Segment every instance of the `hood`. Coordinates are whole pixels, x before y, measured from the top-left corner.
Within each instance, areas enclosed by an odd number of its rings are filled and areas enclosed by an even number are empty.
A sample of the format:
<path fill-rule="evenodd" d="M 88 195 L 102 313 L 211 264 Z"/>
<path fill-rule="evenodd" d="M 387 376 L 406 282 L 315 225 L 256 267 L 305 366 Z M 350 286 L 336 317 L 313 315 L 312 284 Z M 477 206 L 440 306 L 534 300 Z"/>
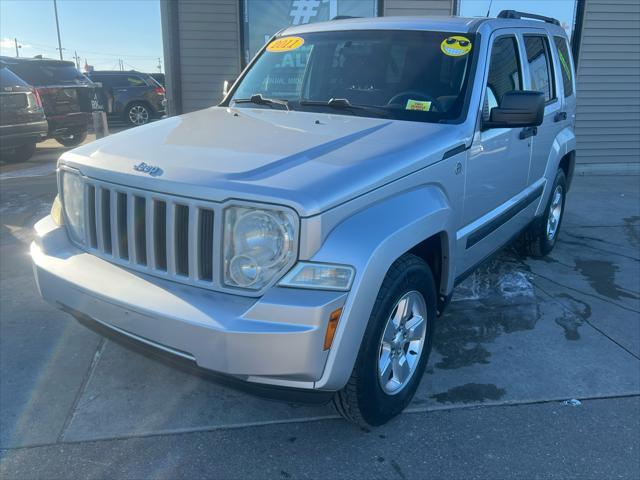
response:
<path fill-rule="evenodd" d="M 238 199 L 283 204 L 295 208 L 301 216 L 314 215 L 442 159 L 443 152 L 461 143 L 460 129 L 453 125 L 433 124 L 331 114 L 252 108 L 211 107 L 200 111 L 159 121 L 110 136 L 67 152 L 61 158 L 62 163 L 78 168 L 85 175 L 106 181 L 154 191 L 215 201 Z M 149 168 L 139 167 L 143 161 Z"/>

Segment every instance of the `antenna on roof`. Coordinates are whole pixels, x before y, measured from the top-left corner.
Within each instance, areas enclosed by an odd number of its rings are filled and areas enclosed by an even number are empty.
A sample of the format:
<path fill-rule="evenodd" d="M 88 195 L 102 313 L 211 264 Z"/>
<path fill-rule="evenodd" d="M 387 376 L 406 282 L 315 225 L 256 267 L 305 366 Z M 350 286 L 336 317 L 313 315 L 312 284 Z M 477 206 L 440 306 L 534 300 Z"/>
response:
<path fill-rule="evenodd" d="M 487 12 L 486 17 L 489 17 L 492 4 L 493 0 L 490 0 L 489 2 L 489 6 Z"/>

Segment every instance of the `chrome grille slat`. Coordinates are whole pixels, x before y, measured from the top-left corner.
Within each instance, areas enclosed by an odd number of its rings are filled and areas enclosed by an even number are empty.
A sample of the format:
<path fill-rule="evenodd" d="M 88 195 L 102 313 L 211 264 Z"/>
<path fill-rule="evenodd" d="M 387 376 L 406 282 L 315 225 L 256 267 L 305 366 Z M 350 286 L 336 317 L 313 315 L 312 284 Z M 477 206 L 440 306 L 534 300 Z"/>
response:
<path fill-rule="evenodd" d="M 175 257 L 174 253 L 175 247 L 175 204 L 167 202 L 166 207 L 166 254 L 167 272 L 171 277 L 176 275 Z"/>
<path fill-rule="evenodd" d="M 95 221 L 96 225 L 97 245 L 98 250 L 103 253 L 107 253 L 105 250 L 104 232 L 103 230 L 104 226 L 103 211 L 104 208 L 103 203 L 103 189 L 97 185 L 95 188 Z"/>
<path fill-rule="evenodd" d="M 87 248 L 95 254 L 115 263 L 163 278 L 212 289 L 219 287 L 216 271 L 219 254 L 214 251 L 221 244 L 218 235 L 220 226 L 216 207 L 213 203 L 150 192 L 90 179 L 85 183 L 85 234 Z"/>
<path fill-rule="evenodd" d="M 120 257 L 118 235 L 118 224 L 117 191 L 111 190 L 109 195 L 110 199 L 110 226 L 111 234 L 112 256 L 119 259 Z"/>
<path fill-rule="evenodd" d="M 188 236 L 187 240 L 188 244 L 188 274 L 191 279 L 196 280 L 199 278 L 198 263 L 198 253 L 199 255 L 198 246 L 199 242 L 198 227 L 199 209 L 193 205 L 189 205 L 188 224 Z"/>
<path fill-rule="evenodd" d="M 155 206 L 155 202 L 151 197 L 147 196 L 145 206 L 145 226 L 146 230 L 145 234 L 146 246 L 146 258 L 147 266 L 152 270 L 156 269 L 155 256 L 155 244 L 156 242 L 154 238 Z"/>
<path fill-rule="evenodd" d="M 122 198 L 126 198 L 126 233 L 128 258 L 130 262 L 135 264 L 139 263 L 137 258 L 136 239 L 136 228 L 135 205 L 135 197 L 136 196 L 124 193 Z"/>

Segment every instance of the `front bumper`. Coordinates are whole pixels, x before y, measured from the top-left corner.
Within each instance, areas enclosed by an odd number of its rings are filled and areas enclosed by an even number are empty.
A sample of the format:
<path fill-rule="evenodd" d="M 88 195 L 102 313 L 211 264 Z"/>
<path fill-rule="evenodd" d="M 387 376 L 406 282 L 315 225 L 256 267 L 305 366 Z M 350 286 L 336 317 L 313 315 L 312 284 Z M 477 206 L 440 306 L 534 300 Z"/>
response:
<path fill-rule="evenodd" d="M 56 226 L 50 216 L 35 225 L 37 236 L 31 247 L 35 277 L 41 294 L 46 300 L 83 319 L 90 319 L 118 333 L 194 362 L 200 367 L 251 382 L 293 388 L 312 389 L 322 376 L 328 352 L 322 350 L 329 314 L 345 304 L 347 293 L 281 288 L 272 288 L 260 299 L 209 291 L 164 280 L 122 268 L 85 252 L 72 245 L 63 227 Z"/>

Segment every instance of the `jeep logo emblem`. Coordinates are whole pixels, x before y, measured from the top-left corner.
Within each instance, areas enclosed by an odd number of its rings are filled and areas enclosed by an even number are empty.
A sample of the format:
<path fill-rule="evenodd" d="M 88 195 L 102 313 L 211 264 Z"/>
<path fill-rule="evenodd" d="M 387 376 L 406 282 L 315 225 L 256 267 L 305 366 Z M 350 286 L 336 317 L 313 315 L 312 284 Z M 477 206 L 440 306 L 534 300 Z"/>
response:
<path fill-rule="evenodd" d="M 140 172 L 150 174 L 148 175 L 154 176 L 158 176 L 162 174 L 163 173 L 162 169 L 156 166 L 149 165 L 144 162 L 142 162 L 138 164 L 133 166 L 133 169 Z"/>

